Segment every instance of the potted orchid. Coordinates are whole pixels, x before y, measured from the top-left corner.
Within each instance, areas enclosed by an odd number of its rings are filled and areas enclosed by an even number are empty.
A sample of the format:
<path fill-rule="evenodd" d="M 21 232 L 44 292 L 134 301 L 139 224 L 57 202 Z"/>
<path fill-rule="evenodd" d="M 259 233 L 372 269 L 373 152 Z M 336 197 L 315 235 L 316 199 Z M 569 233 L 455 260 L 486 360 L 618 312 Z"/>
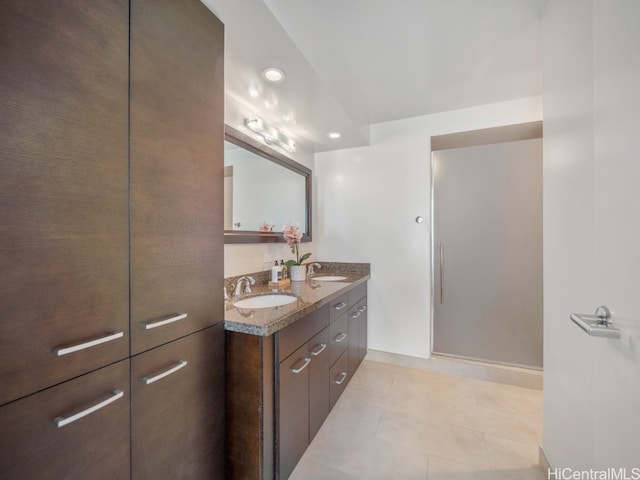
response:
<path fill-rule="evenodd" d="M 291 252 L 295 254 L 296 258 L 295 260 L 288 260 L 285 264 L 290 272 L 290 277 L 292 281 L 305 281 L 305 267 L 301 264 L 312 255 L 310 252 L 304 254 L 300 257 L 299 247 L 300 241 L 303 235 L 299 228 L 299 224 L 288 224 L 283 227 L 283 236 L 291 250 Z"/>

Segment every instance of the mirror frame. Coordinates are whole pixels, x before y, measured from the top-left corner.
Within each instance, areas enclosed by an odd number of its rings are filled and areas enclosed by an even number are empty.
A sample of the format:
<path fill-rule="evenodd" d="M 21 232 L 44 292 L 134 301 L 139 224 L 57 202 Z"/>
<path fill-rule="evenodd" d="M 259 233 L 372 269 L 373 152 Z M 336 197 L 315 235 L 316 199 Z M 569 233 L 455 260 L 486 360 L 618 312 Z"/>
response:
<path fill-rule="evenodd" d="M 310 242 L 312 238 L 312 210 L 311 205 L 312 193 L 312 170 L 267 146 L 255 139 L 230 126 L 225 124 L 225 140 L 303 176 L 305 180 L 305 202 L 306 224 L 301 226 L 305 232 L 300 242 Z M 224 230 L 224 244 L 254 243 L 286 243 L 281 232 L 266 232 L 242 230 Z"/>

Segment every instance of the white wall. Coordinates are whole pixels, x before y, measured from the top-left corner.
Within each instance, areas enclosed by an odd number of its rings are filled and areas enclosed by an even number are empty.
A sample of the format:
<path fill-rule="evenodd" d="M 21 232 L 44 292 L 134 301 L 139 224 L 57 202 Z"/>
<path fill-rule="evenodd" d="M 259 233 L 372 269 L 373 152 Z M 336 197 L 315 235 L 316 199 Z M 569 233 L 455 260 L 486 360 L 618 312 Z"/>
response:
<path fill-rule="evenodd" d="M 430 303 L 430 136 L 542 120 L 541 97 L 522 99 L 378 124 L 371 127 L 371 146 L 316 154 L 315 169 L 317 188 L 317 227 L 314 239 L 318 258 L 323 260 L 371 262 L 372 278 L 369 284 L 369 345 L 372 349 L 424 358 L 429 358 L 431 346 Z M 419 214 L 427 220 L 420 225 L 414 221 Z"/>
<path fill-rule="evenodd" d="M 640 30 L 638 26 L 640 3 L 635 0 L 550 0 L 543 20 L 544 116 L 544 284 L 545 310 L 544 450 L 552 465 L 559 468 L 594 469 L 640 467 L 640 416 L 637 409 L 640 404 L 640 287 L 637 276 L 640 269 L 640 205 L 638 143 L 640 100 Z M 567 319 L 570 312 L 592 313 L 599 304 L 607 305 L 613 310 L 614 325 L 621 329 L 622 339 L 605 339 L 587 336 Z"/>
<path fill-rule="evenodd" d="M 273 263 L 264 261 L 265 255 L 270 255 L 277 259 L 289 260 L 294 258 L 286 244 L 234 244 L 225 245 L 224 252 L 225 260 L 224 273 L 225 277 L 269 269 Z M 225 123 L 262 142 L 262 138 L 244 126 L 244 119 L 251 113 L 256 111 L 252 106 L 243 104 L 227 94 L 225 100 Z M 313 170 L 314 166 L 314 158 L 310 149 L 303 144 L 297 143 L 296 153 L 291 154 L 280 151 L 290 158 Z M 312 234 L 315 240 L 316 225 L 315 218 L 316 191 L 315 184 L 312 189 L 313 197 L 312 201 L 314 206 L 312 212 Z M 301 245 L 301 253 L 314 251 L 314 242 L 306 242 Z M 260 196 L 256 195 L 255 201 L 260 202 Z M 319 258 L 314 255 L 313 259 Z"/>
<path fill-rule="evenodd" d="M 593 408 L 592 395 L 593 357 L 583 355 L 592 339 L 585 335 L 578 335 L 577 327 L 568 321 L 568 314 L 579 305 L 589 304 L 594 295 L 593 261 L 583 261 L 594 257 L 592 196 L 593 188 L 593 65 L 591 0 L 552 0 L 548 5 L 543 23 L 544 101 L 543 197 L 544 209 L 543 225 L 544 277 L 544 366 L 544 448 L 553 466 L 575 468 L 586 465 L 588 459 L 593 457 L 593 423 L 588 419 Z"/>

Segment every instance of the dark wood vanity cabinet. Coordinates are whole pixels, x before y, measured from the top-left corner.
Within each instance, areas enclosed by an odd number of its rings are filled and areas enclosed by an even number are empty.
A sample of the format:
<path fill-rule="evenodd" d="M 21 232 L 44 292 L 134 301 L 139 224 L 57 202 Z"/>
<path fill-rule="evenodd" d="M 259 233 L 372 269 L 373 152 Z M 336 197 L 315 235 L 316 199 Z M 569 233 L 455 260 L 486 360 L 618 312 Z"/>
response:
<path fill-rule="evenodd" d="M 337 401 L 366 352 L 366 316 L 361 314 L 352 320 L 349 311 L 355 308 L 356 313 L 366 302 L 366 283 L 361 283 L 323 306 L 272 335 L 260 336 L 230 331 L 226 331 L 227 411 L 227 478 L 231 480 L 258 479 L 264 480 L 287 479 Z M 356 339 L 352 346 L 351 335 Z"/>

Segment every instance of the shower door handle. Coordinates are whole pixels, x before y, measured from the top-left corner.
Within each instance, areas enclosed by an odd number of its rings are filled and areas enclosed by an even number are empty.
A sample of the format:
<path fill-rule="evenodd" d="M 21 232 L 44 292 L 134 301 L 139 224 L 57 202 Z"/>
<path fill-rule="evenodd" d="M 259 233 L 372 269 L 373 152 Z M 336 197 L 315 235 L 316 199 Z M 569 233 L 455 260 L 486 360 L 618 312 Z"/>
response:
<path fill-rule="evenodd" d="M 439 260 L 440 274 L 440 304 L 443 304 L 443 294 L 444 272 L 444 246 L 442 242 L 441 241 L 439 245 L 440 249 L 440 256 Z"/>

